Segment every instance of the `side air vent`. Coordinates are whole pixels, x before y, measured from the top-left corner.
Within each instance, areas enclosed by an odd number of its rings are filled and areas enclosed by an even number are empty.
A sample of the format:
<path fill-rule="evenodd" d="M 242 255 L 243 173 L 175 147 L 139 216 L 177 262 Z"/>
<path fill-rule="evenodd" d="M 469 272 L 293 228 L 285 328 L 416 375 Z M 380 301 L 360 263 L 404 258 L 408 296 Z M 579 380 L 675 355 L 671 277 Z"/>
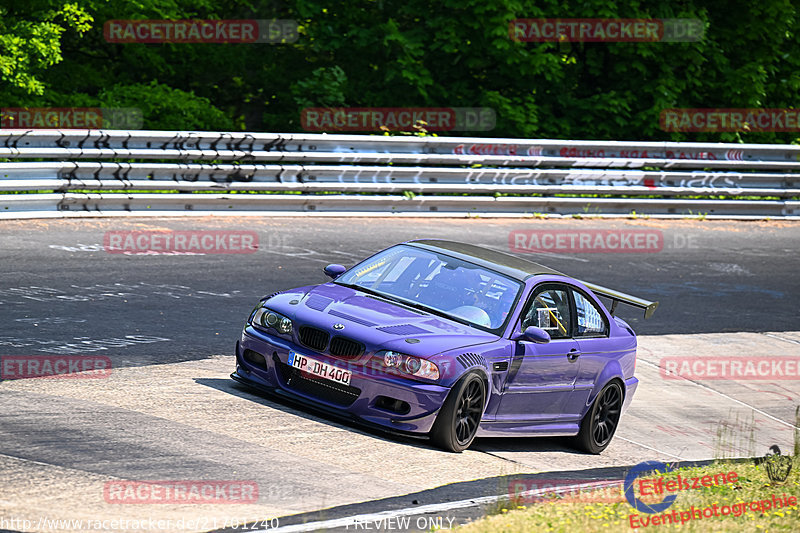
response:
<path fill-rule="evenodd" d="M 266 363 L 265 358 L 262 354 L 246 349 L 243 354 L 244 359 L 248 362 L 252 364 L 261 368 L 266 369 L 267 367 Z"/>
<path fill-rule="evenodd" d="M 351 321 L 365 326 L 370 327 L 375 326 L 376 324 L 368 320 L 350 315 L 333 309 L 329 311 L 328 310 L 328 314 Z"/>
<path fill-rule="evenodd" d="M 305 301 L 305 305 L 310 308 L 319 311 L 323 311 L 334 300 L 323 296 L 317 295 L 312 295 Z"/>
<path fill-rule="evenodd" d="M 485 360 L 481 355 L 473 353 L 466 353 L 457 357 L 457 359 L 462 366 L 462 367 L 466 368 L 474 366 L 481 366 L 485 368 L 488 366 Z"/>
<path fill-rule="evenodd" d="M 385 326 L 376 328 L 379 330 L 386 333 L 397 335 L 405 336 L 422 334 L 426 333 L 430 333 L 429 331 L 418 327 L 411 324 L 400 324 L 402 325 Z"/>

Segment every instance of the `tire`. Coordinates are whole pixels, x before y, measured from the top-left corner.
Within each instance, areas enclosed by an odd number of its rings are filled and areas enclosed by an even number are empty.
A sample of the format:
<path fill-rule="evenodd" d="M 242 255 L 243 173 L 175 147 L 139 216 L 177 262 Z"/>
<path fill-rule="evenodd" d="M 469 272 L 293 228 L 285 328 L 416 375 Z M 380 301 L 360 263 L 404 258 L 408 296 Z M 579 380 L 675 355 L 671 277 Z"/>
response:
<path fill-rule="evenodd" d="M 430 433 L 431 440 L 438 446 L 448 451 L 455 452 L 460 452 L 468 448 L 474 439 L 483 414 L 486 401 L 486 386 L 481 376 L 476 373 L 469 373 L 464 376 L 453 386 L 438 415 Z"/>
<path fill-rule="evenodd" d="M 599 454 L 610 444 L 619 423 L 623 401 L 623 392 L 621 383 L 614 381 L 605 386 L 597 396 L 592 406 L 582 420 L 579 433 L 572 441 L 573 445 L 580 450 L 592 454 Z"/>

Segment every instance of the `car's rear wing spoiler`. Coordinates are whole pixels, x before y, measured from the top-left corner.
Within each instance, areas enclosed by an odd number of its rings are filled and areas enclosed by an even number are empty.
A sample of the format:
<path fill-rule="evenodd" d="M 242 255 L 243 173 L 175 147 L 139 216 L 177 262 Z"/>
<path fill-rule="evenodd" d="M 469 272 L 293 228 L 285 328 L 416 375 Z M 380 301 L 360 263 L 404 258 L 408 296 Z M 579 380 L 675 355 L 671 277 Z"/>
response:
<path fill-rule="evenodd" d="M 621 302 L 644 310 L 644 318 L 647 319 L 651 317 L 659 304 L 658 302 L 653 302 L 611 289 L 590 283 L 583 282 L 583 284 L 596 294 L 600 296 L 606 297 L 612 300 L 612 305 L 610 311 L 612 317 L 616 310 L 617 305 Z"/>

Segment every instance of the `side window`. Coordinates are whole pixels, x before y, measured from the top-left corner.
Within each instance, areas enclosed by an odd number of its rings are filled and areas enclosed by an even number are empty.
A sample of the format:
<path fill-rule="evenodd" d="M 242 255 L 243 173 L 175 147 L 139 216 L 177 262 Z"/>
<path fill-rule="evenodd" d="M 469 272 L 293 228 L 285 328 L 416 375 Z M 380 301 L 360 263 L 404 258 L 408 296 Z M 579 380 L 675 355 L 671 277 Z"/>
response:
<path fill-rule="evenodd" d="M 575 303 L 577 329 L 576 336 L 592 337 L 593 336 L 603 336 L 609 333 L 603 315 L 593 302 L 577 291 L 573 291 Z"/>
<path fill-rule="evenodd" d="M 553 339 L 571 337 L 571 320 L 568 290 L 547 286 L 535 291 L 522 325 L 522 329 L 532 326 L 539 327 L 548 332 Z"/>

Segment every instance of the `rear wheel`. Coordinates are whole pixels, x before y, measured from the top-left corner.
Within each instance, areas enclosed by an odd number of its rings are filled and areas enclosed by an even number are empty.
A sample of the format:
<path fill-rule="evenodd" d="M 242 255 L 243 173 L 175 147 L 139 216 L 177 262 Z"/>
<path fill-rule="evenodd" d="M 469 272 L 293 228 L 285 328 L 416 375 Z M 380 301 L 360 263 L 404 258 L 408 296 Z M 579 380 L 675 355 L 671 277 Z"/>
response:
<path fill-rule="evenodd" d="M 468 448 L 474 439 L 483 414 L 486 398 L 486 388 L 483 380 L 477 373 L 470 373 L 461 378 L 452 389 L 439 412 L 430 434 L 432 440 L 436 445 L 449 451 L 460 452 Z"/>
<path fill-rule="evenodd" d="M 582 420 L 579 434 L 573 438 L 573 443 L 578 449 L 593 454 L 600 454 L 610 443 L 620 420 L 623 397 L 622 387 L 619 382 L 615 381 L 605 386 L 598 395 L 593 404 Z"/>

